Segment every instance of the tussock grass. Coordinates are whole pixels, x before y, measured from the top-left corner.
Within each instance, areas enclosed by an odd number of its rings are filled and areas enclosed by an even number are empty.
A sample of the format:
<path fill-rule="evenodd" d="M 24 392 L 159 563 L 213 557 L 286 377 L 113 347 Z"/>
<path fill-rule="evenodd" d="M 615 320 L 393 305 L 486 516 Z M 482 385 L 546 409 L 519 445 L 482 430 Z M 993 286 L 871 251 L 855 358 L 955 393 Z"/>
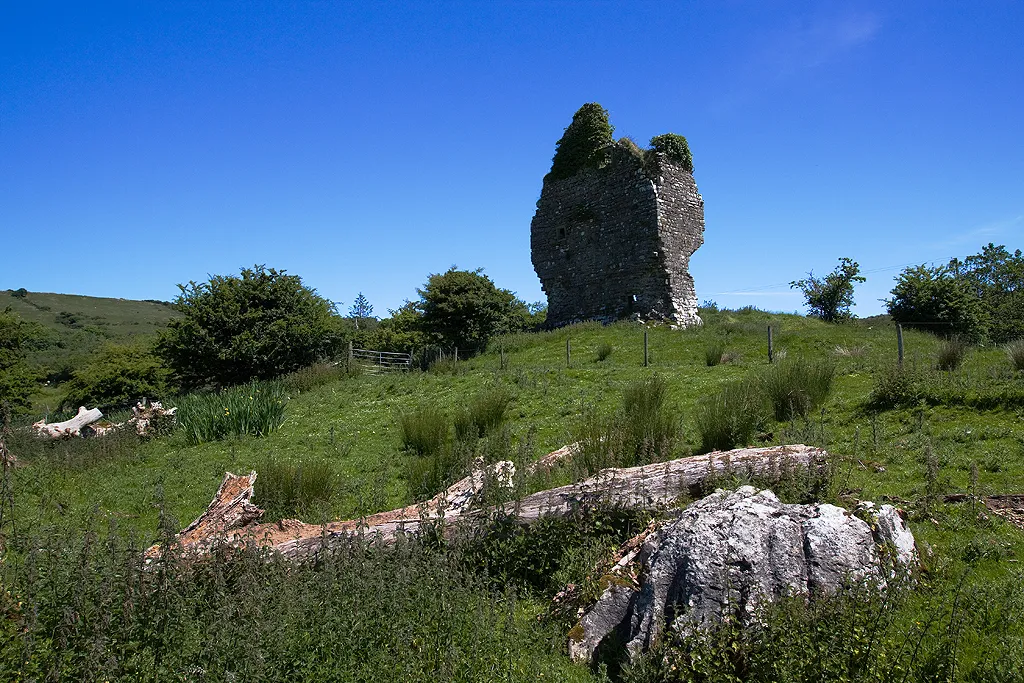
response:
<path fill-rule="evenodd" d="M 608 359 L 611 355 L 614 349 L 614 348 L 610 343 L 604 342 L 599 344 L 596 350 L 596 362 L 602 362 Z"/>
<path fill-rule="evenodd" d="M 309 515 L 317 504 L 328 505 L 339 489 L 338 476 L 330 462 L 321 458 L 308 458 L 296 463 L 267 459 L 256 465 L 257 477 L 255 488 L 254 502 L 266 510 L 266 520 Z"/>
<path fill-rule="evenodd" d="M 761 377 L 761 387 L 771 407 L 775 420 L 784 421 L 799 417 L 806 417 L 810 412 L 824 404 L 832 390 L 833 381 L 835 376 L 835 366 L 827 361 L 808 361 L 801 358 L 786 362 L 780 362 L 768 368 Z"/>
<path fill-rule="evenodd" d="M 1018 339 L 1006 345 L 1005 349 L 1006 355 L 1014 372 L 1020 372 L 1024 371 L 1024 339 Z"/>
<path fill-rule="evenodd" d="M 343 367 L 332 363 L 318 363 L 300 369 L 281 377 L 280 381 L 286 390 L 293 392 L 307 392 L 319 387 L 338 381 L 346 375 Z"/>
<path fill-rule="evenodd" d="M 969 343 L 965 340 L 959 337 L 954 336 L 944 341 L 940 347 L 936 357 L 936 368 L 941 371 L 953 371 L 959 369 L 962 365 L 968 354 L 970 347 Z"/>
<path fill-rule="evenodd" d="M 432 456 L 442 451 L 448 441 L 449 433 L 449 420 L 447 415 L 435 406 L 424 404 L 411 411 L 400 413 L 398 418 L 403 448 L 420 456 Z"/>
<path fill-rule="evenodd" d="M 230 388 L 219 392 L 191 394 L 178 401 L 178 422 L 187 442 L 193 445 L 219 440 L 231 436 L 249 435 L 263 437 L 280 428 L 284 421 L 286 398 L 282 385 L 274 382 L 253 382 L 246 385 Z"/>
<path fill-rule="evenodd" d="M 723 358 L 725 353 L 725 345 L 720 341 L 714 341 L 705 346 L 704 353 L 705 364 L 709 367 L 713 367 L 718 365 L 723 362 Z"/>
<path fill-rule="evenodd" d="M 700 440 L 699 452 L 704 453 L 719 450 L 723 451 L 747 446 L 751 444 L 755 435 L 764 427 L 767 421 L 767 405 L 758 385 L 755 381 L 749 379 L 731 382 L 723 386 L 718 392 L 706 397 L 699 402 L 696 411 L 696 425 Z"/>
<path fill-rule="evenodd" d="M 503 386 L 496 386 L 480 392 L 472 399 L 466 409 L 457 414 L 455 422 L 456 437 L 461 440 L 472 438 L 480 438 L 494 432 L 504 424 L 508 407 L 512 399 L 511 393 Z"/>

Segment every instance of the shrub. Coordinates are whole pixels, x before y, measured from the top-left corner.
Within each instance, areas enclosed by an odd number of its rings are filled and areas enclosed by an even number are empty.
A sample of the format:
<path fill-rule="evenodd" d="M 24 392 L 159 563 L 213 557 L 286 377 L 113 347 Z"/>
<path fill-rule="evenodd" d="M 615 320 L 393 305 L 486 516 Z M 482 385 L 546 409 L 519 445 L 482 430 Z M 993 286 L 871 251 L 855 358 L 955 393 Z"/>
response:
<path fill-rule="evenodd" d="M 952 337 L 944 341 L 938 352 L 936 360 L 936 368 L 942 371 L 950 371 L 958 369 L 962 364 L 965 359 L 970 347 L 966 341 L 959 337 Z"/>
<path fill-rule="evenodd" d="M 36 387 L 35 374 L 29 368 L 25 360 L 27 347 L 32 338 L 32 331 L 30 326 L 8 308 L 0 312 L 0 405 L 7 404 L 13 409 L 24 410 L 30 406 L 29 397 Z"/>
<path fill-rule="evenodd" d="M 891 290 L 892 298 L 885 301 L 888 311 L 894 321 L 908 328 L 920 329 L 947 337 L 958 336 L 968 341 L 976 343 L 984 339 L 987 331 L 987 321 L 981 300 L 971 288 L 967 280 L 958 276 L 958 267 L 955 263 L 948 266 L 929 268 L 923 265 L 906 269 L 900 274 L 896 286 Z"/>
<path fill-rule="evenodd" d="M 823 278 L 816 278 L 811 271 L 805 279 L 791 282 L 789 287 L 801 290 L 805 298 L 805 302 L 811 316 L 817 317 L 827 322 L 843 322 L 853 318 L 850 308 L 853 304 L 854 284 L 865 281 L 864 277 L 858 275 L 860 267 L 856 262 L 844 257 L 834 271 Z"/>
<path fill-rule="evenodd" d="M 727 383 L 716 393 L 705 397 L 698 402 L 696 413 L 697 430 L 700 436 L 700 452 L 724 451 L 749 445 L 754 437 L 765 425 L 767 417 L 765 401 L 757 385 L 750 380 Z"/>
<path fill-rule="evenodd" d="M 399 415 L 399 423 L 403 448 L 421 456 L 431 456 L 440 452 L 448 441 L 449 425 L 447 416 L 434 406 L 422 405 L 412 411 L 404 412 Z"/>
<path fill-rule="evenodd" d="M 182 399 L 178 404 L 177 418 L 187 442 L 193 445 L 222 439 L 232 435 L 264 436 L 278 429 L 284 422 L 286 396 L 280 384 L 269 382 L 253 382 L 217 392 L 192 394 Z"/>
<path fill-rule="evenodd" d="M 725 345 L 720 341 L 716 341 L 707 345 L 704 350 L 705 362 L 708 367 L 713 367 L 718 365 L 722 362 L 725 351 Z"/>
<path fill-rule="evenodd" d="M 66 392 L 61 404 L 62 408 L 69 409 L 84 405 L 107 408 L 113 406 L 130 404 L 144 397 L 161 399 L 166 395 L 168 372 L 150 347 L 140 343 L 108 344 L 91 357 L 85 364 L 75 369 L 65 388 Z"/>
<path fill-rule="evenodd" d="M 431 274 L 423 288 L 418 290 L 421 300 L 419 307 L 422 312 L 420 322 L 422 329 L 435 343 L 464 350 L 483 350 L 489 339 L 497 335 L 513 333 L 526 329 L 530 319 L 528 306 L 508 290 L 499 288 L 479 269 L 472 271 L 457 270 L 453 267 L 441 274 Z"/>
<path fill-rule="evenodd" d="M 608 359 L 613 351 L 613 346 L 609 343 L 603 342 L 598 345 L 596 352 L 596 362 L 602 362 Z"/>
<path fill-rule="evenodd" d="M 681 165 L 686 170 L 691 173 L 694 171 L 692 156 L 687 140 L 684 136 L 670 133 L 652 137 L 650 141 L 651 148 L 656 152 L 662 153 L 670 160 Z"/>
<path fill-rule="evenodd" d="M 587 168 L 599 168 L 607 162 L 609 146 L 613 143 L 613 127 L 609 124 L 608 112 L 598 103 L 586 103 L 573 116 L 572 121 L 556 144 L 556 150 L 548 177 L 552 179 L 562 179 L 570 177 Z"/>
<path fill-rule="evenodd" d="M 158 345 L 158 352 L 184 388 L 189 389 L 213 384 L 223 386 L 239 384 L 254 379 L 270 379 L 309 365 L 334 352 L 338 342 L 332 304 L 303 285 L 300 277 L 255 265 L 253 269 L 242 269 L 240 276 L 212 276 L 209 282 L 178 285 L 181 292 L 174 304 L 183 316 L 171 320 Z"/>
<path fill-rule="evenodd" d="M 760 384 L 771 407 L 775 419 L 779 421 L 788 420 L 798 416 L 805 417 L 813 410 L 821 406 L 831 393 L 835 371 L 834 365 L 825 361 L 812 362 L 800 359 L 789 362 L 779 362 L 768 368 L 762 376 Z"/>
<path fill-rule="evenodd" d="M 875 382 L 867 402 L 868 407 L 877 410 L 885 410 L 916 405 L 922 399 L 922 391 L 917 373 L 899 366 L 894 366 L 883 371 L 876 376 Z"/>
<path fill-rule="evenodd" d="M 257 476 L 255 487 L 254 502 L 266 510 L 265 521 L 287 517 L 308 515 L 316 504 L 325 504 L 330 502 L 338 489 L 338 478 L 330 461 L 318 458 L 309 458 L 296 463 L 290 463 L 269 459 L 264 460 L 256 466 Z"/>

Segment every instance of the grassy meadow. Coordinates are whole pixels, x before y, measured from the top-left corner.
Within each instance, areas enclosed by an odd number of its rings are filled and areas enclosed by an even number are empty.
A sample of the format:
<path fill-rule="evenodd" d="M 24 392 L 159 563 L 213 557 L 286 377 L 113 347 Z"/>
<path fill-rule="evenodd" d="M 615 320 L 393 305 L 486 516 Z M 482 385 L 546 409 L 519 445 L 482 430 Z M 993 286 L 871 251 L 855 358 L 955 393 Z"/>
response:
<path fill-rule="evenodd" d="M 648 328 L 648 367 L 644 366 L 644 326 L 591 324 L 498 338 L 479 356 L 422 372 L 382 375 L 347 373 L 337 366 L 311 367 L 268 385 L 241 386 L 230 396 L 183 397 L 177 402 L 188 425 L 146 442 L 126 433 L 103 439 L 41 443 L 17 428 L 6 439 L 19 464 L 6 470 L 3 506 L 4 561 L 0 670 L 5 680 L 608 680 L 825 680 L 1022 681 L 1024 624 L 1024 532 L 975 502 L 946 502 L 943 496 L 1024 493 L 1024 380 L 1001 347 L 953 349 L 929 334 L 905 331 L 905 360 L 898 372 L 895 328 L 884 317 L 831 326 L 814 318 L 747 310 L 702 312 L 706 325 L 690 330 Z M 610 517 L 598 531 L 592 519 L 522 531 L 500 529 L 487 538 L 449 545 L 413 540 L 387 550 L 360 541 L 298 568 L 246 552 L 193 566 L 168 563 L 147 571 L 139 566 L 138 549 L 181 528 L 205 509 L 226 471 L 261 473 L 255 503 L 267 506 L 269 519 L 298 516 L 308 521 L 357 517 L 421 500 L 463 474 L 473 456 L 526 462 L 602 429 L 626 435 L 613 459 L 562 470 L 535 487 L 566 482 L 600 465 L 681 457 L 706 450 L 708 421 L 720 420 L 751 445 L 805 443 L 825 447 L 833 457 L 825 499 L 849 507 L 857 500 L 892 501 L 908 510 L 924 566 L 917 586 L 889 602 L 844 598 L 819 607 L 783 606 L 772 615 L 773 639 L 727 630 L 701 642 L 668 643 L 634 668 L 589 668 L 570 664 L 564 652 L 568 623 L 545 617 L 552 595 L 567 582 L 587 583 L 592 562 L 631 534 L 643 520 Z M 823 372 L 822 395 L 803 405 L 790 393 L 757 418 L 714 417 L 713 400 L 729 390 L 764 398 L 770 372 L 804 362 Z M 774 333 L 775 365 L 767 364 L 767 325 Z M 137 324 L 157 327 L 165 306 Z M 216 421 L 237 418 L 243 427 L 219 428 Z M 872 656 L 851 657 L 851 647 Z"/>

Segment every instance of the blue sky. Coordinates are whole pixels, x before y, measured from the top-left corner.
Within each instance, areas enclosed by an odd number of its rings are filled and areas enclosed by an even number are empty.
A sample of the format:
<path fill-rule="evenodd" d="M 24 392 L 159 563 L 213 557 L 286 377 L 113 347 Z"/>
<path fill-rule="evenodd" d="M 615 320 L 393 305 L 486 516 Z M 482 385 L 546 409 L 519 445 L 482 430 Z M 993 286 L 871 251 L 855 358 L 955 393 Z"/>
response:
<path fill-rule="evenodd" d="M 642 142 L 665 131 L 688 136 L 706 209 L 705 243 L 690 263 L 699 299 L 788 311 L 802 309 L 802 298 L 785 284 L 812 271 L 825 275 L 844 255 L 859 262 L 869 281 L 857 288 L 857 314 L 878 314 L 900 266 L 976 253 L 988 241 L 1024 248 L 1024 2 L 519 2 L 326 2 L 4 3 L 0 8 L 0 287 L 130 298 L 172 299 L 180 283 L 263 263 L 298 275 L 325 296 L 348 305 L 362 290 L 380 315 L 402 304 L 433 271 L 478 267 L 529 302 L 543 298 L 529 255 L 529 226 L 556 141 L 580 104 L 596 100 L 608 109 L 617 132 Z"/>

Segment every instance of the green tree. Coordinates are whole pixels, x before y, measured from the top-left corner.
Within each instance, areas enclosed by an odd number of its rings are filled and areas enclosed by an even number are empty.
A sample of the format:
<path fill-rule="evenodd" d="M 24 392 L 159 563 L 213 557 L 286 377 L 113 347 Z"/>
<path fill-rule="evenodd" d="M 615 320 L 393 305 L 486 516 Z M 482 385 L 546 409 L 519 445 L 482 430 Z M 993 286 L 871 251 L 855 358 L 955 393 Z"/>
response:
<path fill-rule="evenodd" d="M 932 268 L 923 265 L 907 268 L 898 276 L 896 286 L 891 290 L 892 298 L 886 300 L 887 309 L 893 320 L 909 328 L 917 328 L 947 337 L 957 336 L 972 342 L 979 342 L 985 338 L 987 329 L 987 317 L 981 301 L 967 279 L 959 272 L 960 266 L 955 260 L 948 265 Z"/>
<path fill-rule="evenodd" d="M 0 404 L 6 403 L 16 410 L 26 410 L 30 407 L 29 397 L 37 385 L 37 378 L 25 362 L 25 347 L 31 340 L 31 327 L 23 321 L 8 307 L 0 313 Z"/>
<path fill-rule="evenodd" d="M 967 257 L 962 264 L 955 260 L 950 262 L 950 269 L 966 280 L 971 290 L 981 301 L 988 324 L 988 336 L 995 343 L 1005 343 L 1024 337 L 1024 257 L 1019 249 L 1012 253 L 1004 247 L 989 243 L 977 254 Z"/>
<path fill-rule="evenodd" d="M 333 304 L 302 284 L 301 277 L 257 264 L 251 269 L 242 269 L 239 276 L 213 276 L 208 282 L 179 285 L 180 293 L 174 304 L 184 315 L 171 321 L 157 346 L 157 351 L 183 388 L 189 389 L 211 384 L 223 386 L 238 384 L 254 379 L 267 379 L 307 366 L 337 350 L 339 327 L 333 317 Z"/>
<path fill-rule="evenodd" d="M 154 352 L 152 346 L 137 341 L 124 344 L 108 344 L 95 353 L 84 365 L 75 369 L 65 387 L 66 393 L 61 406 L 68 408 L 85 405 L 95 407 L 107 407 L 132 403 L 142 398 L 162 398 L 167 392 L 168 371 Z"/>
<path fill-rule="evenodd" d="M 509 290 L 497 288 L 481 269 L 466 271 L 453 267 L 442 274 L 432 274 L 422 289 L 418 290 L 421 298 L 419 308 L 422 312 L 421 324 L 423 331 L 438 343 L 467 349 L 483 347 L 492 336 L 526 329 L 530 319 L 528 307 Z"/>
<path fill-rule="evenodd" d="M 556 149 L 549 177 L 553 179 L 569 178 L 585 168 L 599 168 L 607 162 L 609 146 L 613 143 L 613 128 L 609 122 L 608 113 L 599 103 L 586 103 L 574 114 L 572 122 L 565 130 L 563 135 L 556 144 Z"/>
<path fill-rule="evenodd" d="M 860 282 L 864 282 L 865 278 L 859 275 L 859 264 L 844 256 L 834 271 L 823 278 L 817 278 L 811 271 L 806 279 L 790 282 L 790 287 L 801 290 L 805 298 L 805 302 L 811 316 L 817 317 L 827 322 L 843 322 L 853 318 L 850 308 L 854 302 L 854 284 Z"/>

